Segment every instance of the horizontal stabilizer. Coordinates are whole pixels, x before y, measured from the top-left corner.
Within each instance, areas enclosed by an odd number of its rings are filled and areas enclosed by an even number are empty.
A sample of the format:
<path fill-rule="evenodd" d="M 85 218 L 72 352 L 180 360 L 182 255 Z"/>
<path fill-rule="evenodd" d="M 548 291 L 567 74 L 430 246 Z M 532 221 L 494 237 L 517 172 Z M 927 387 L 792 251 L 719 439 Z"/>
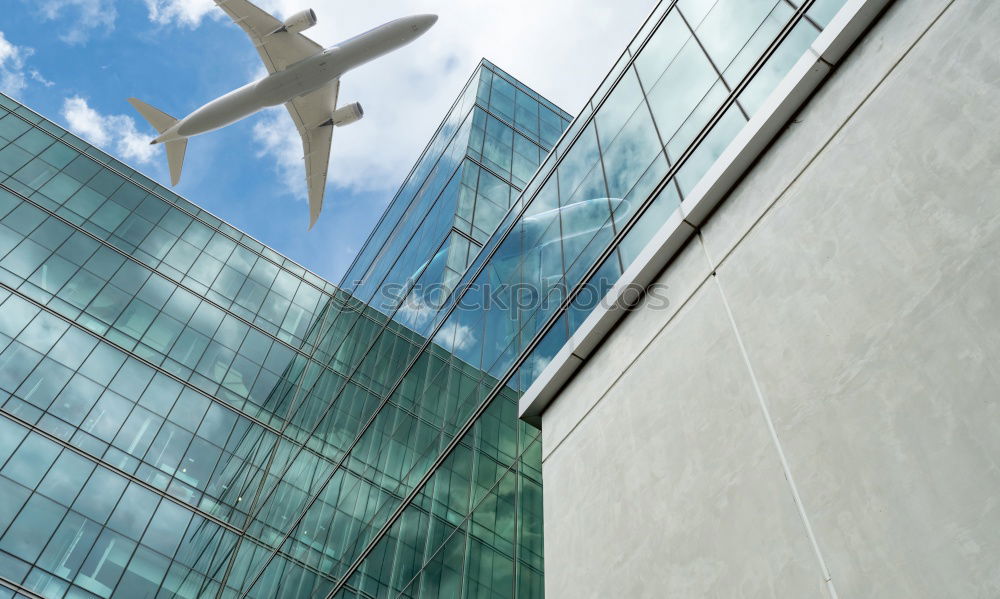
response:
<path fill-rule="evenodd" d="M 161 134 L 171 128 L 179 120 L 135 98 L 129 98 L 128 102 Z M 171 179 L 171 184 L 176 186 L 180 179 L 186 150 L 187 139 L 177 139 L 165 143 Z"/>
<path fill-rule="evenodd" d="M 181 140 L 169 141 L 165 143 L 171 178 L 171 185 L 176 186 L 180 179 L 184 159 L 186 150 L 187 139 L 179 139 Z"/>
<path fill-rule="evenodd" d="M 158 132 L 162 133 L 168 129 L 179 120 L 135 98 L 130 98 L 127 100 Z"/>

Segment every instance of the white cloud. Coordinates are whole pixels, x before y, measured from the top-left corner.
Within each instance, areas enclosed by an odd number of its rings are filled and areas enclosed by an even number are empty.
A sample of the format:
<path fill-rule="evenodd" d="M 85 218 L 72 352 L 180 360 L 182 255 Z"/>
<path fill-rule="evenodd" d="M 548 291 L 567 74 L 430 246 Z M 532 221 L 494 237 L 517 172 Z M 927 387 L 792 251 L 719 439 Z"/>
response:
<path fill-rule="evenodd" d="M 54 82 L 47 79 L 36 69 L 28 69 L 28 76 L 33 80 L 47 88 L 53 86 Z"/>
<path fill-rule="evenodd" d="M 342 82 L 340 105 L 359 100 L 367 112 L 363 121 L 335 130 L 330 173 L 331 183 L 358 191 L 393 191 L 397 189 L 480 58 L 485 56 L 573 114 L 588 98 L 653 6 L 652 0 L 594 0 L 474 2 L 467 0 L 377 0 L 333 6 L 313 1 L 320 23 L 305 33 L 325 47 L 396 17 L 419 13 L 436 13 L 441 17 L 435 27 L 411 46 L 381 58 L 346 75 Z M 274 161 L 283 180 L 295 195 L 305 199 L 299 139 L 289 118 L 274 112 L 264 117 L 253 130 L 262 155 Z M 152 22 L 194 27 L 207 18 L 226 18 L 209 0 L 145 0 Z M 309 0 L 257 0 L 260 7 L 281 17 L 309 7 Z M 238 50 L 254 56 L 249 44 Z"/>
<path fill-rule="evenodd" d="M 40 0 L 36 6 L 45 20 L 56 20 L 67 14 L 67 20 L 71 23 L 69 28 L 58 37 L 65 42 L 71 44 L 85 43 L 93 31 L 101 29 L 108 31 L 114 30 L 117 13 L 113 0 Z"/>
<path fill-rule="evenodd" d="M 224 16 L 221 10 L 217 10 L 213 0 L 144 0 L 148 10 L 149 18 L 152 22 L 163 25 L 174 23 L 193 28 L 198 26 L 204 17 L 220 18 Z"/>
<path fill-rule="evenodd" d="M 146 163 L 150 162 L 157 153 L 157 147 L 149 145 L 153 137 L 138 132 L 134 119 L 126 115 L 103 115 L 90 107 L 86 99 L 76 96 L 64 100 L 62 114 L 70 130 L 91 143 L 114 153 L 125 160 Z"/>
<path fill-rule="evenodd" d="M 0 90 L 12 96 L 18 96 L 27 85 L 27 76 L 24 70 L 25 59 L 33 54 L 33 49 L 14 45 L 6 39 L 4 33 L 0 30 Z"/>
<path fill-rule="evenodd" d="M 259 144 L 257 157 L 268 157 L 274 161 L 285 189 L 289 190 L 293 195 L 305 199 L 307 195 L 305 180 L 302 142 L 288 112 L 282 106 L 266 110 L 262 118 L 253 125 L 253 139 Z"/>

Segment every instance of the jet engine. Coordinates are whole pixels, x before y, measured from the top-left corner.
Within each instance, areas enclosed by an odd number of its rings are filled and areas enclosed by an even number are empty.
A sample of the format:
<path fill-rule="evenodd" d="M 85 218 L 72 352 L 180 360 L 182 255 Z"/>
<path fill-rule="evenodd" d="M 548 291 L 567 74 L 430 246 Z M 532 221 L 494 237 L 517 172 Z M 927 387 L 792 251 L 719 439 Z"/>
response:
<path fill-rule="evenodd" d="M 293 33 L 301 32 L 310 28 L 317 24 L 317 17 L 315 13 L 312 9 L 306 9 L 292 15 L 284 21 L 281 31 L 285 31 Z"/>
<path fill-rule="evenodd" d="M 341 107 L 334 111 L 331 116 L 332 123 L 336 126 L 344 126 L 355 122 L 359 120 L 363 117 L 364 112 L 360 103 L 356 102 Z"/>

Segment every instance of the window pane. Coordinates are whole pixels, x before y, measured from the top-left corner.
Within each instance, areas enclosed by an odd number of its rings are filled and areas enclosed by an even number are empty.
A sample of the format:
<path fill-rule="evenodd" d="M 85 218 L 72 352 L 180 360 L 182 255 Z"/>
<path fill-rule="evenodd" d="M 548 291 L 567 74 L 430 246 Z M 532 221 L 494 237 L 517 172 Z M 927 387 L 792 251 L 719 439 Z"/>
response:
<path fill-rule="evenodd" d="M 0 548 L 28 562 L 34 562 L 62 519 L 67 509 L 46 498 L 36 494 L 30 498 L 15 520 L 10 526 L 0 542 Z"/>
<path fill-rule="evenodd" d="M 14 519 L 31 494 L 30 490 L 4 477 L 0 476 L 0 493 L 4 499 L 0 504 L 0 529 L 5 529 Z"/>
<path fill-rule="evenodd" d="M 162 500 L 143 538 L 144 544 L 168 556 L 173 556 L 192 516 L 191 512 L 167 500 Z"/>
<path fill-rule="evenodd" d="M 1 472 L 9 478 L 31 489 L 35 488 L 61 451 L 60 447 L 54 443 L 36 434 L 30 434 L 13 454 Z"/>
<path fill-rule="evenodd" d="M 138 599 L 153 599 L 156 595 L 157 591 L 170 563 L 167 559 L 141 546 L 136 551 L 130 562 L 127 570 L 115 590 L 116 596 Z"/>
<path fill-rule="evenodd" d="M 719 0 L 706 17 L 695 29 L 696 35 L 715 64 L 721 69 L 730 63 L 742 46 L 746 43 L 776 5 L 785 0 Z"/>
<path fill-rule="evenodd" d="M 79 497 L 73 505 L 73 509 L 100 523 L 104 523 L 114 508 L 126 485 L 126 481 L 113 473 L 103 468 L 97 468 L 85 486 Z"/>
<path fill-rule="evenodd" d="M 72 377 L 50 408 L 51 413 L 74 425 L 79 425 L 97 401 L 102 391 L 102 387 L 87 377 L 78 374 Z"/>
<path fill-rule="evenodd" d="M 648 93 L 650 105 L 660 133 L 666 139 L 670 139 L 684 121 L 718 79 L 716 74 L 707 58 L 695 42 L 690 41 L 683 48 L 677 57 Z"/>
<path fill-rule="evenodd" d="M 608 176 L 608 196 L 615 199 L 623 199 L 629 191 L 643 174 L 654 158 L 662 153 L 660 141 L 657 136 L 649 111 L 645 103 L 642 103 L 630 117 L 620 134 L 606 146 L 604 153 L 605 170 Z M 639 201 L 645 198 L 635 198 Z"/>
<path fill-rule="evenodd" d="M 38 562 L 38 566 L 61 577 L 71 580 L 78 572 L 83 561 L 99 535 L 101 527 L 92 521 L 71 511 L 66 517 L 45 549 Z"/>
<path fill-rule="evenodd" d="M 74 580 L 76 584 L 103 597 L 109 597 L 122 574 L 135 547 L 135 543 L 106 528 L 97 541 L 92 547 L 79 573 Z"/>
<path fill-rule="evenodd" d="M 142 536 L 148 522 L 159 500 L 159 496 L 134 483 L 130 483 L 117 507 L 108 522 L 109 527 L 137 541 Z"/>
<path fill-rule="evenodd" d="M 38 488 L 39 492 L 64 505 L 71 505 L 79 492 L 83 487 L 94 467 L 93 463 L 71 451 L 63 451 L 51 468 Z"/>
<path fill-rule="evenodd" d="M 5 463 L 10 456 L 17 448 L 27 432 L 24 428 L 5 418 L 0 417 L 0 464 Z"/>
<path fill-rule="evenodd" d="M 638 75 L 648 92 L 672 62 L 681 48 L 690 37 L 690 31 L 684 23 L 677 11 L 672 11 L 664 20 L 634 62 Z"/>

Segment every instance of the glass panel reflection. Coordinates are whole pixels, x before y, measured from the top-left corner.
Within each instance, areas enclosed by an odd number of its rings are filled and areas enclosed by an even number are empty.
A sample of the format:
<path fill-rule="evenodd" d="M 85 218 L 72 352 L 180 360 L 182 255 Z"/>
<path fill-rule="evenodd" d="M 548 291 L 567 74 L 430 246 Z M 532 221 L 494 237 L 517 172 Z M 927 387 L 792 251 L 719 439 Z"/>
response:
<path fill-rule="evenodd" d="M 0 119 L 0 576 L 47 597 L 233 597 L 476 594 L 535 597 L 543 592 L 539 432 L 516 420 L 516 401 L 702 177 L 819 32 L 793 1 L 662 3 L 565 137 L 571 117 L 487 60 L 477 67 L 338 289 L 4 97 Z M 814 2 L 807 15 L 822 26 L 831 17 L 837 2 Z"/>

